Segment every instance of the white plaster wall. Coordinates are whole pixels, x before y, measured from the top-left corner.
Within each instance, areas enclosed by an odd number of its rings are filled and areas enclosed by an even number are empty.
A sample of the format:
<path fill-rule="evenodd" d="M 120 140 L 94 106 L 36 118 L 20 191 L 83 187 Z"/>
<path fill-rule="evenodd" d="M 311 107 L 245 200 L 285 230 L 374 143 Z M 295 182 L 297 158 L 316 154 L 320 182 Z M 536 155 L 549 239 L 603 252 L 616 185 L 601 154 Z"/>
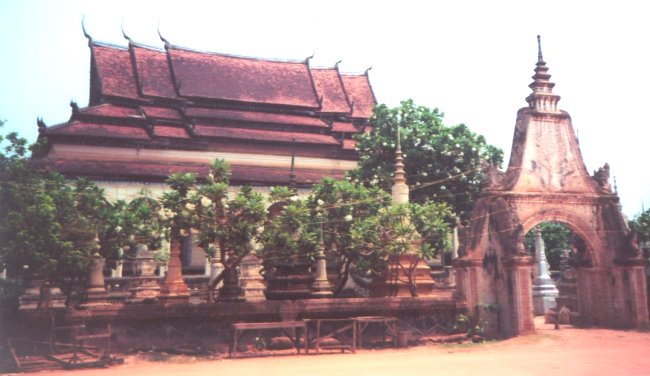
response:
<path fill-rule="evenodd" d="M 163 183 L 132 182 L 118 181 L 105 181 L 95 180 L 96 185 L 103 189 L 108 200 L 111 201 L 124 200 L 128 202 L 143 196 L 159 199 L 168 188 L 167 184 Z M 260 193 L 268 198 L 272 187 L 262 186 L 254 186 L 253 190 Z M 308 188 L 299 188 L 297 193 L 299 198 L 303 199 L 309 196 L 312 191 Z M 241 190 L 241 186 L 230 186 L 229 196 L 232 196 Z M 267 207 L 271 205 L 267 202 Z"/>

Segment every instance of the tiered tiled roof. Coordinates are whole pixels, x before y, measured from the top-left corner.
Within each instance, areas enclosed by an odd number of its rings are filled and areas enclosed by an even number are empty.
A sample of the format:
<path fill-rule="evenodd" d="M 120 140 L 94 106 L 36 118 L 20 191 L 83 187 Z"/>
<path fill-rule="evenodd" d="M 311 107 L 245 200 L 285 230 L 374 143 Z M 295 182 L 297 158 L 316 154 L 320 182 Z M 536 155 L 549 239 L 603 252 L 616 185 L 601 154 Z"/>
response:
<path fill-rule="evenodd" d="M 338 62 L 336 67 L 332 69 L 313 69 L 312 74 L 317 91 L 323 98 L 321 113 L 328 113 L 350 115 L 351 113 L 351 106 L 338 69 Z"/>
<path fill-rule="evenodd" d="M 348 94 L 352 103 L 352 118 L 357 119 L 369 119 L 372 115 L 374 107 L 377 102 L 375 98 L 370 84 L 368 75 L 366 70 L 366 74 L 362 75 L 342 75 L 342 80 Z"/>
<path fill-rule="evenodd" d="M 57 126 L 40 128 L 41 137 L 46 137 L 51 146 L 78 144 L 86 146 L 246 153 L 285 156 L 293 152 L 299 157 L 346 161 L 354 161 L 357 157 L 351 135 L 364 131 L 376 102 L 367 74 L 356 75 L 340 74 L 337 63 L 333 68 L 311 68 L 309 58 L 299 61 L 285 61 L 251 58 L 191 50 L 170 45 L 166 40 L 164 50 L 129 42 L 128 48 L 90 41 L 91 59 L 90 102 L 88 107 L 79 109 L 73 102 L 72 116 L 68 122 Z M 70 176 L 103 175 L 106 179 L 144 176 L 161 179 L 176 170 L 203 172 L 205 165 L 179 164 L 166 160 L 155 163 L 112 161 L 105 156 L 100 160 L 64 160 L 52 153 L 40 162 Z M 283 184 L 289 178 L 286 171 L 273 171 L 268 167 L 254 169 L 233 164 L 233 177 L 243 182 Z M 342 171 L 309 170 L 298 165 L 296 171 L 297 181 L 307 185 L 325 175 L 341 177 Z"/>

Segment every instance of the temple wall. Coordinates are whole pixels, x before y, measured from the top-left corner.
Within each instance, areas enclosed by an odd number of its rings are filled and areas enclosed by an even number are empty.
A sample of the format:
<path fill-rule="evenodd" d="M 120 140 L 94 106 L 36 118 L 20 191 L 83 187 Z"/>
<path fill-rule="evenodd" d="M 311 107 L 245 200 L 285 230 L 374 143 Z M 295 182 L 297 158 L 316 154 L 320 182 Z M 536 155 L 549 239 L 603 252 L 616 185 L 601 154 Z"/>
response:
<path fill-rule="evenodd" d="M 111 201 L 124 200 L 128 202 L 143 196 L 151 197 L 159 199 L 169 187 L 164 183 L 131 182 L 121 181 L 94 181 L 98 186 L 103 189 L 108 200 Z M 193 240 L 184 246 L 184 257 L 183 262 L 184 268 L 194 272 L 198 272 L 204 268 L 205 260 L 205 253 Z M 258 192 L 267 197 L 269 196 L 271 187 L 253 187 L 254 191 Z M 311 190 L 307 188 L 300 188 L 297 193 L 299 197 L 304 198 L 310 194 Z M 230 193 L 233 194 L 239 191 L 242 186 L 231 186 Z M 169 245 L 166 241 L 161 248 L 165 252 L 169 252 Z M 267 208 L 271 203 L 267 201 Z"/>
<path fill-rule="evenodd" d="M 109 201 L 124 200 L 129 202 L 143 195 L 143 193 L 147 196 L 159 199 L 168 188 L 167 184 L 163 183 L 132 182 L 124 181 L 108 181 L 96 180 L 95 183 L 104 190 L 106 196 Z M 267 198 L 270 193 L 271 187 L 261 186 L 253 186 L 253 190 L 262 194 Z M 306 198 L 312 191 L 308 188 L 299 188 L 297 193 L 300 198 Z M 242 186 L 231 186 L 231 193 L 237 193 Z"/>
<path fill-rule="evenodd" d="M 167 188 L 165 183 L 128 182 L 124 181 L 94 181 L 98 186 L 104 190 L 105 195 L 108 200 L 113 202 L 119 200 L 123 200 L 129 202 L 139 197 L 146 196 L 152 197 L 157 199 L 161 197 Z"/>
<path fill-rule="evenodd" d="M 291 155 L 278 155 L 259 153 L 247 153 L 204 151 L 178 150 L 144 149 L 60 144 L 53 144 L 48 158 L 96 160 L 140 162 L 156 162 L 193 163 L 208 164 L 217 159 L 223 159 L 232 165 L 267 167 L 277 167 L 288 171 L 291 161 Z M 357 161 L 353 160 L 311 157 L 297 156 L 295 158 L 295 165 L 297 169 L 302 169 L 347 171 L 357 167 Z"/>

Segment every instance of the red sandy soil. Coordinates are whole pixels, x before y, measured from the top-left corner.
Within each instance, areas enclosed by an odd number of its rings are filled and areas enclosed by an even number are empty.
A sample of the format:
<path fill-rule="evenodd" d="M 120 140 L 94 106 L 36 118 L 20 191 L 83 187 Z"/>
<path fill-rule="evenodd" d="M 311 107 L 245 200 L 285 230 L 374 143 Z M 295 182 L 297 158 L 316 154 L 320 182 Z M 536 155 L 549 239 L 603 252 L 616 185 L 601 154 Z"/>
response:
<path fill-rule="evenodd" d="M 144 376 L 179 375 L 278 376 L 292 376 L 296 375 L 321 376 L 349 375 L 353 376 L 424 375 L 518 375 L 569 375 L 573 376 L 588 375 L 650 375 L 650 332 L 624 331 L 601 329 L 578 329 L 563 326 L 560 330 L 554 330 L 553 325 L 544 324 L 537 320 L 537 333 L 507 340 L 480 344 L 446 345 L 428 345 L 402 349 L 358 350 L 356 354 L 328 354 L 301 356 L 285 356 L 205 360 L 186 356 L 169 358 L 165 361 L 153 361 L 134 356 L 126 358 L 125 364 L 102 369 L 39 372 L 41 376 L 131 375 Z"/>

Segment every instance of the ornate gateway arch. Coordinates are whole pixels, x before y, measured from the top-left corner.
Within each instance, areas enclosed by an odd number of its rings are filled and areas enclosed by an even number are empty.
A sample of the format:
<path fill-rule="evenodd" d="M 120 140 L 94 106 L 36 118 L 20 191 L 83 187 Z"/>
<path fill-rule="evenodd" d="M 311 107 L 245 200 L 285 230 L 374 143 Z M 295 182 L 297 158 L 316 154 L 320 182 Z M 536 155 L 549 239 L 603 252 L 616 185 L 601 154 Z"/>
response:
<path fill-rule="evenodd" d="M 555 221 L 565 223 L 581 240 L 574 251 L 578 280 L 578 306 L 580 321 L 586 325 L 621 327 L 632 327 L 648 324 L 645 264 L 635 240 L 627 226 L 620 209 L 618 197 L 609 184 L 609 168 L 607 164 L 590 176 L 584 164 L 569 114 L 556 108 L 560 97 L 552 92 L 553 85 L 540 48 L 533 81 L 529 86 L 533 91 L 526 99 L 529 106 L 518 111 L 510 160 L 507 171 L 503 173 L 493 168 L 487 170 L 487 182 L 473 212 L 470 225 L 462 231 L 460 256 L 455 262 L 459 297 L 465 300 L 470 308 L 483 306 L 500 307 L 491 318 L 492 328 L 510 336 L 533 331 L 533 307 L 531 289 L 532 257 L 524 250 L 524 235 L 540 222 Z"/>

